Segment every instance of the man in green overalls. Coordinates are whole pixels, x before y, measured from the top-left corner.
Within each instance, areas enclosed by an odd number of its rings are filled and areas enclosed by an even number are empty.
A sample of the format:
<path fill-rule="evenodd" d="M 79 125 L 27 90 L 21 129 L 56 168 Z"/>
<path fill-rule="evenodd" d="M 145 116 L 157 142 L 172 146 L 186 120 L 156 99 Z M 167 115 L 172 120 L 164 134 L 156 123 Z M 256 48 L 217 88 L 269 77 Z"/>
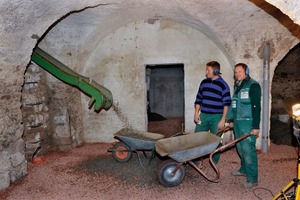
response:
<path fill-rule="evenodd" d="M 249 189 L 253 187 L 258 185 L 258 162 L 256 150 L 256 139 L 259 135 L 260 127 L 261 99 L 261 88 L 258 82 L 252 79 L 249 75 L 249 69 L 247 65 L 243 63 L 239 63 L 235 65 L 234 72 L 235 81 L 234 92 L 231 105 L 227 114 L 227 119 L 234 123 L 234 128 L 235 138 L 238 138 L 249 133 L 253 134 L 252 135 L 241 141 L 236 144 L 237 150 L 241 160 L 241 165 L 240 169 L 232 172 L 232 175 L 237 176 L 246 176 L 247 180 L 243 185 L 244 188 Z"/>
<path fill-rule="evenodd" d="M 194 117 L 194 122 L 196 123 L 195 132 L 205 132 L 209 131 L 214 134 L 219 130 L 224 128 L 226 116 L 229 107 L 231 103 L 230 89 L 227 83 L 221 76 L 220 68 L 220 64 L 216 61 L 211 61 L 206 64 L 206 79 L 202 80 L 199 87 L 196 97 L 194 108 L 195 108 Z M 212 157 L 214 163 L 217 164 L 221 155 L 218 153 Z"/>

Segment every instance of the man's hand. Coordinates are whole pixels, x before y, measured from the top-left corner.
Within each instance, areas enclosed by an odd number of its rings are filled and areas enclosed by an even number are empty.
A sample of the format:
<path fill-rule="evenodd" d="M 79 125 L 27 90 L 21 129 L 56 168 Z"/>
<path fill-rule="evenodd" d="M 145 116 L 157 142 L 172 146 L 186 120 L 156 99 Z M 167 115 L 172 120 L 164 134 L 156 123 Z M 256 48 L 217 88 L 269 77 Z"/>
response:
<path fill-rule="evenodd" d="M 199 120 L 200 122 L 199 116 L 200 115 L 195 113 L 194 118 L 194 123 L 197 124 L 198 124 Z"/>
<path fill-rule="evenodd" d="M 219 130 L 224 129 L 225 125 L 225 120 L 223 120 L 221 119 L 218 124 L 218 128 Z"/>
<path fill-rule="evenodd" d="M 259 136 L 260 130 L 258 129 L 252 129 L 251 132 L 251 134 L 256 136 L 257 139 Z"/>
<path fill-rule="evenodd" d="M 197 124 L 198 124 L 200 120 L 200 116 L 201 106 L 199 104 L 195 104 L 194 107 L 195 107 L 194 114 L 194 123 Z"/>

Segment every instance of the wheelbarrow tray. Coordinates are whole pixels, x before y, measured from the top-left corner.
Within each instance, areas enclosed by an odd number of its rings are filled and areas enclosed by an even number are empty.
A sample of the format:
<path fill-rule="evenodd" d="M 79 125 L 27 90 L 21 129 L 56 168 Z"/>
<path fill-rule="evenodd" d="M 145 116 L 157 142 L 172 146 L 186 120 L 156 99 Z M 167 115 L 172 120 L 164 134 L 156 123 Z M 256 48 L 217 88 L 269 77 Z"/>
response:
<path fill-rule="evenodd" d="M 139 130 L 125 128 L 114 134 L 114 138 L 119 140 L 126 144 L 131 150 L 153 150 L 155 147 L 155 143 L 156 141 L 161 139 L 164 138 L 164 135 L 155 133 L 139 131 Z"/>
<path fill-rule="evenodd" d="M 214 151 L 218 147 L 222 140 L 223 139 L 209 132 L 199 132 L 195 133 L 162 139 L 156 141 L 155 145 L 156 151 L 159 155 L 164 156 L 168 156 L 174 160 L 178 162 L 184 162 L 198 158 L 208 154 Z"/>

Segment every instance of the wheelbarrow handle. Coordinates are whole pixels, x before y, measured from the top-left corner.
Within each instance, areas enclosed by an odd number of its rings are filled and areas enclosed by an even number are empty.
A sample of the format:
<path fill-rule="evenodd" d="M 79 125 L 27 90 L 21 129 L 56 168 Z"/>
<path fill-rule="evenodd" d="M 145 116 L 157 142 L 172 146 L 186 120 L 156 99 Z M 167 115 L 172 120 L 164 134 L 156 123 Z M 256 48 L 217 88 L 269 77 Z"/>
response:
<path fill-rule="evenodd" d="M 220 174 L 220 173 L 219 169 L 213 161 L 212 159 L 213 155 L 217 153 L 217 152 L 221 152 L 226 149 L 235 145 L 236 143 L 241 141 L 242 140 L 243 140 L 248 137 L 254 135 L 250 133 L 248 134 L 247 134 L 228 143 L 216 149 L 212 152 L 210 153 L 209 157 L 209 161 L 216 174 L 216 177 L 213 179 L 209 179 L 208 177 L 204 177 L 207 178 L 209 181 L 216 182 L 218 178 L 219 180 Z"/>
<path fill-rule="evenodd" d="M 229 126 L 226 126 L 222 129 L 218 130 L 215 134 L 215 135 L 219 135 L 218 134 L 226 132 L 233 129 L 232 127 L 228 125 Z"/>
<path fill-rule="evenodd" d="M 234 146 L 234 145 L 242 140 L 243 140 L 248 137 L 250 136 L 254 136 L 253 134 L 249 133 L 236 139 L 224 145 L 223 145 L 215 150 L 216 151 L 214 151 L 210 154 L 216 154 L 214 153 L 220 152 L 230 147 Z"/>

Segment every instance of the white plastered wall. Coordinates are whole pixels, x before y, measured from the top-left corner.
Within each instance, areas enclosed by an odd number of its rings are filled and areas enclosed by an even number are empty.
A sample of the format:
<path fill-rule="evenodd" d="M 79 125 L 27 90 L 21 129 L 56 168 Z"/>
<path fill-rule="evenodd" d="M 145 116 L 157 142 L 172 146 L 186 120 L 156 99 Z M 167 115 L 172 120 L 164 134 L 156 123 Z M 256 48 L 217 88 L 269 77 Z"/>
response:
<path fill-rule="evenodd" d="M 84 123 L 85 133 L 84 138 L 86 142 L 109 142 L 113 141 L 113 134 L 121 129 L 126 127 L 146 131 L 147 129 L 146 90 L 146 65 L 151 64 L 167 64 L 184 63 L 185 107 L 185 125 L 186 131 L 194 131 L 193 112 L 194 114 L 194 102 L 200 81 L 205 78 L 205 71 L 206 63 L 212 60 L 220 61 L 221 67 L 222 75 L 229 85 L 233 85 L 233 75 L 232 66 L 226 57 L 217 46 L 204 34 L 184 24 L 168 20 L 155 20 L 153 21 L 142 21 L 129 24 L 122 27 L 108 35 L 99 43 L 89 58 L 84 68 L 84 74 L 110 89 L 112 91 L 114 99 L 114 106 L 108 111 L 100 114 L 93 112 L 86 108 L 89 98 L 82 95 L 84 114 Z"/>

